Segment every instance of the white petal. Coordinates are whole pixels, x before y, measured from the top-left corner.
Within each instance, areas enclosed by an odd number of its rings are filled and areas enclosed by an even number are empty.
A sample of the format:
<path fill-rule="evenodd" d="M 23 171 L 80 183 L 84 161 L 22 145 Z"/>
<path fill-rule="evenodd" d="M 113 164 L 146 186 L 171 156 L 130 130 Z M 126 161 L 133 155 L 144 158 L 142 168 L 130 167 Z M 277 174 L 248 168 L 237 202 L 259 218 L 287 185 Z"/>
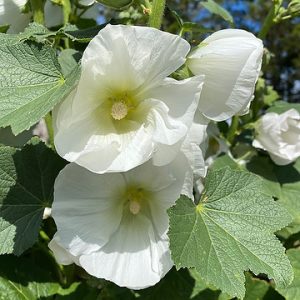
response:
<path fill-rule="evenodd" d="M 0 25 L 4 25 L 9 24 L 10 26 L 8 33 L 18 33 L 24 30 L 25 27 L 29 24 L 30 20 L 30 14 L 22 14 L 21 11 L 22 7 L 26 4 L 27 0 L 0 0 Z"/>
<path fill-rule="evenodd" d="M 206 143 L 207 135 L 207 125 L 197 124 L 198 123 L 193 123 L 184 142 L 182 146 L 182 150 L 187 158 L 191 167 L 192 167 L 194 175 L 194 181 L 198 180 L 200 176 L 205 178 L 207 169 L 205 164 L 204 153 L 205 153 L 204 149 L 201 149 L 200 145 Z"/>
<path fill-rule="evenodd" d="M 262 41 L 258 39 L 252 34 L 245 31 L 233 29 L 226 29 L 215 33 L 203 41 L 203 46 L 198 47 L 189 57 L 188 62 L 188 66 L 194 74 L 205 74 L 205 81 L 201 95 L 199 105 L 199 111 L 212 120 L 221 121 L 227 119 L 236 114 L 246 113 L 250 102 L 252 99 L 255 85 L 260 71 L 263 51 Z"/>
<path fill-rule="evenodd" d="M 58 26 L 63 24 L 63 11 L 62 6 L 54 4 L 49 0 L 47 0 L 44 7 L 45 21 L 45 25 L 50 28 L 53 27 Z"/>
<path fill-rule="evenodd" d="M 286 165 L 296 160 L 300 155 L 300 115 L 295 109 L 291 109 L 281 114 L 273 113 L 268 113 L 263 116 L 259 121 L 256 127 L 256 131 L 257 135 L 255 140 L 253 142 L 253 147 L 261 148 L 269 152 L 270 156 L 275 163 L 279 165 Z"/>
<path fill-rule="evenodd" d="M 161 237 L 156 234 L 152 224 L 144 215 L 139 214 L 134 217 L 128 212 L 123 218 L 118 231 L 111 237 L 111 239 L 101 250 L 90 255 L 82 255 L 80 258 L 80 263 L 87 272 L 94 276 L 107 279 L 114 282 L 118 285 L 134 289 L 140 289 L 148 287 L 158 282 L 171 268 L 173 264 L 170 257 L 167 237 Z"/>
<path fill-rule="evenodd" d="M 61 240 L 61 244 L 68 249 L 72 255 L 77 255 L 80 253 L 89 253 L 98 249 L 107 242 L 111 234 L 116 230 L 120 223 L 123 208 L 122 203 L 122 198 L 125 192 L 125 182 L 122 174 L 112 174 L 104 176 L 99 176 L 75 164 L 68 164 L 60 173 L 55 181 L 54 192 L 54 196 L 55 200 L 52 209 L 52 215 L 55 220 Z"/>
<path fill-rule="evenodd" d="M 119 88 L 131 86 L 132 90 L 139 87 L 143 89 L 148 88 L 163 79 L 181 66 L 185 61 L 185 57 L 189 50 L 189 44 L 184 40 L 178 36 L 163 32 L 153 28 L 132 26 L 116 25 L 107 25 L 90 43 L 84 53 L 82 60 L 83 70 L 90 67 L 95 76 L 95 82 L 99 82 L 99 75 L 103 81 L 106 79 L 108 86 L 113 87 L 120 87 Z"/>
<path fill-rule="evenodd" d="M 52 251 L 55 257 L 56 261 L 60 264 L 67 265 L 71 264 L 75 262 L 78 264 L 79 264 L 78 260 L 75 256 L 71 255 L 61 244 L 60 242 L 60 238 L 56 233 L 53 238 L 48 245 L 48 246 Z"/>
<path fill-rule="evenodd" d="M 204 76 L 195 76 L 194 77 L 179 81 L 171 78 L 167 78 L 163 80 L 161 84 L 152 89 L 147 92 L 147 98 L 157 99 L 162 101 L 168 106 L 169 110 L 169 115 L 175 119 L 179 119 L 185 123 L 189 127 L 191 126 L 194 118 L 195 111 L 199 101 L 201 91 L 204 81 Z"/>
<path fill-rule="evenodd" d="M 161 188 L 156 190 L 153 197 L 152 201 L 149 201 L 149 204 L 153 221 L 157 230 L 161 234 L 166 234 L 167 232 L 169 219 L 166 211 L 170 207 L 175 204 L 175 202 L 180 196 L 180 194 L 184 194 L 193 199 L 193 172 L 191 168 L 185 155 L 181 151 L 173 162 L 167 166 L 161 167 L 155 172 L 161 174 L 160 179 L 163 183 L 163 177 L 167 177 L 163 172 L 169 172 L 169 184 L 164 186 L 162 184 Z"/>
<path fill-rule="evenodd" d="M 94 0 L 80 0 L 77 2 L 81 5 L 87 6 L 91 5 L 96 1 Z"/>

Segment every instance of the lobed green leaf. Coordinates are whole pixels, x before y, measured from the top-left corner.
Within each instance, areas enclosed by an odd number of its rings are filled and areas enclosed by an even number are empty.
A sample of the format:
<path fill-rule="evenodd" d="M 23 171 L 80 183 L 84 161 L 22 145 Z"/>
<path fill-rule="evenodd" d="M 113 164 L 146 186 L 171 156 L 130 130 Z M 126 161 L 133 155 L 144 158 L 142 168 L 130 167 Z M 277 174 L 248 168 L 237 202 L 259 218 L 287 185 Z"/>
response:
<path fill-rule="evenodd" d="M 262 192 L 262 180 L 257 176 L 248 172 L 240 171 L 228 168 L 224 168 L 219 170 L 210 172 L 205 183 L 205 190 L 199 204 L 195 205 L 191 200 L 184 196 L 178 199 L 175 206 L 169 209 L 170 225 L 169 233 L 171 254 L 177 268 L 194 266 L 204 280 L 232 296 L 243 297 L 245 293 L 245 277 L 243 272 L 249 270 L 256 274 L 264 273 L 274 280 L 278 287 L 286 287 L 293 279 L 293 272 L 289 261 L 285 255 L 285 250 L 273 233 L 290 223 L 291 218 L 287 211 L 267 195 Z"/>
<path fill-rule="evenodd" d="M 79 77 L 79 68 L 66 77 L 62 75 L 60 66 L 57 60 L 55 51 L 49 46 L 30 41 L 21 43 L 16 41 L 14 37 L 10 37 L 0 45 L 0 127 L 11 126 L 13 133 L 17 134 L 27 129 L 32 125 L 36 123 L 71 92 Z M 0 42 L 3 37 L 0 36 Z"/>

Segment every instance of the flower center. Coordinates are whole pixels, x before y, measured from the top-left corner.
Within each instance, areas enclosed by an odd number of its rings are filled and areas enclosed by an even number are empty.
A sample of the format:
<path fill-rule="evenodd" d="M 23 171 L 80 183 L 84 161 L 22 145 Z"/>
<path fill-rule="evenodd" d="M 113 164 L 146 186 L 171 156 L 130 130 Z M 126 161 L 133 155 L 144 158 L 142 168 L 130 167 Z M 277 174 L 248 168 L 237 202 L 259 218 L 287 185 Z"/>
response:
<path fill-rule="evenodd" d="M 129 209 L 131 213 L 135 215 L 139 213 L 141 208 L 141 205 L 139 201 L 131 200 L 130 199 L 129 205 Z"/>
<path fill-rule="evenodd" d="M 142 207 L 142 204 L 144 196 L 143 190 L 139 188 L 130 188 L 127 193 L 127 197 L 129 204 L 129 210 L 133 215 L 137 215 L 140 211 Z"/>
<path fill-rule="evenodd" d="M 120 120 L 124 118 L 125 118 L 128 113 L 128 107 L 125 102 L 120 101 L 114 102 L 111 108 L 111 116 L 116 120 Z"/>

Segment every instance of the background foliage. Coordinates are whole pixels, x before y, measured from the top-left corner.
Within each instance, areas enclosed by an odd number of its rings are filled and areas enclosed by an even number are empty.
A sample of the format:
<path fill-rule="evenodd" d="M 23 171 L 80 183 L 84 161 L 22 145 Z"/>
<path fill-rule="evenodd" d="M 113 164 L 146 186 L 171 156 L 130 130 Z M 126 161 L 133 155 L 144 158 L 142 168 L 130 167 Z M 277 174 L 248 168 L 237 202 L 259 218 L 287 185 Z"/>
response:
<path fill-rule="evenodd" d="M 300 42 L 300 1 L 289 1 L 269 0 L 243 1 L 239 0 L 205 1 L 168 0 L 162 23 L 163 30 L 182 35 L 193 45 L 197 45 L 209 33 L 220 29 L 234 27 L 248 30 L 263 39 L 266 48 L 261 76 L 258 81 L 250 114 L 240 118 L 234 117 L 231 123 L 223 122 L 218 124 L 219 135 L 210 137 L 207 157 L 216 157 L 205 183 L 205 192 L 197 206 L 187 199 L 180 198 L 169 212 L 171 225 L 169 235 L 173 260 L 178 270 L 174 267 L 156 286 L 140 291 L 132 291 L 103 280 L 94 278 L 76 265 L 58 266 L 47 245 L 57 229 L 52 218 L 42 220 L 44 208 L 50 207 L 53 199 L 53 183 L 58 173 L 67 163 L 56 154 L 52 141 L 51 109 L 68 94 L 78 79 L 80 72 L 78 62 L 87 44 L 106 23 L 144 25 L 148 23 L 149 1 L 98 1 L 106 6 L 99 6 L 97 20 L 83 18 L 77 13 L 76 1 L 60 0 L 64 13 L 63 26 L 48 29 L 43 26 L 43 17 L 34 10 L 43 1 L 35 0 L 26 9 L 33 9 L 33 18 L 35 22 L 18 35 L 0 35 L 0 125 L 0 132 L 0 299 L 54 299 L 59 300 L 126 299 L 223 300 L 241 298 L 249 300 L 300 299 L 300 161 L 283 167 L 276 166 L 264 152 L 250 147 L 254 136 L 253 123 L 266 111 L 284 112 L 293 106 L 300 111 Z M 32 131 L 38 121 L 44 117 L 50 131 L 46 144 L 37 138 L 32 138 Z M 292 271 L 281 244 L 286 248 L 294 273 L 293 283 L 286 288 L 282 278 L 292 281 Z M 233 155 L 234 159 L 221 151 L 220 140 L 225 143 Z M 263 246 L 261 250 L 254 245 L 257 237 Z M 183 72 L 177 72 L 174 77 L 183 77 Z M 5 32 L 8 26 L 2 26 L 1 30 Z M 183 235 L 184 228 L 189 236 Z M 39 131 L 39 137 L 46 138 Z M 263 274 L 268 273 L 270 280 Z"/>

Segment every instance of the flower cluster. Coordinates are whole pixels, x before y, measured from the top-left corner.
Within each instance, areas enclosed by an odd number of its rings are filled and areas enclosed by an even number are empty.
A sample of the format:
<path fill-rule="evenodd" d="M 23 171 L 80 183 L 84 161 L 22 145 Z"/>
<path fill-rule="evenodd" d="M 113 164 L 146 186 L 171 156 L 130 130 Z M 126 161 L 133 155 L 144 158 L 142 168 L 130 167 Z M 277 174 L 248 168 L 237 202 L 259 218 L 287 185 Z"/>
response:
<path fill-rule="evenodd" d="M 52 214 L 57 226 L 57 232 L 49 245 L 58 261 L 63 264 L 77 263 L 93 276 L 110 280 L 120 285 L 136 289 L 145 288 L 158 282 L 173 266 L 168 245 L 168 220 L 167 209 L 172 206 L 182 193 L 193 198 L 193 183 L 198 179 L 205 176 L 206 169 L 204 159 L 206 130 L 209 120 L 224 120 L 236 114 L 245 113 L 249 105 L 260 69 L 263 49 L 262 42 L 251 34 L 241 30 L 223 30 L 211 35 L 190 53 L 190 44 L 178 36 L 151 28 L 119 25 L 107 25 L 90 43 L 83 54 L 81 78 L 76 88 L 53 112 L 55 144 L 58 153 L 71 163 L 60 173 L 55 182 Z M 195 76 L 178 81 L 170 76 L 185 63 Z"/>

